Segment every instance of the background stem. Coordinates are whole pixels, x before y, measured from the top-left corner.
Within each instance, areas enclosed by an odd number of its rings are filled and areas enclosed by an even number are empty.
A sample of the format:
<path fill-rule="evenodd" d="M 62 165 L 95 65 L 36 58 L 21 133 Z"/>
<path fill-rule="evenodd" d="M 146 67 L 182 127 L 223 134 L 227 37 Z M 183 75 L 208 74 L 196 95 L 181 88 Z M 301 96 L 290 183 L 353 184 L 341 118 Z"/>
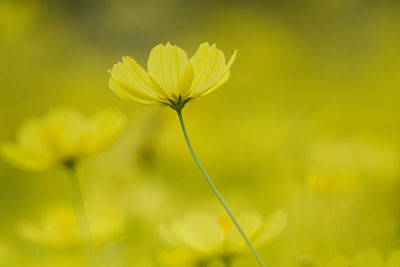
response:
<path fill-rule="evenodd" d="M 82 195 L 78 178 L 76 169 L 74 165 L 70 165 L 72 166 L 68 166 L 69 174 L 71 182 L 74 200 L 74 203 L 77 220 L 77 224 L 79 229 L 79 232 L 82 238 L 85 249 L 87 260 L 87 265 L 90 267 L 94 267 L 94 261 L 93 250 L 91 242 L 91 235 L 87 218 L 87 214 L 83 202 Z"/>
<path fill-rule="evenodd" d="M 265 265 L 257 251 L 250 241 L 242 228 L 230 209 L 222 196 L 218 190 L 209 176 L 200 162 L 192 146 L 186 130 L 185 124 L 184 123 L 181 109 L 177 111 L 180 122 L 187 144 L 192 155 L 195 161 L 209 184 L 219 200 L 234 223 L 236 227 L 242 236 L 245 240 L 251 251 L 253 253 L 260 265 L 260 266 L 265 267 Z"/>

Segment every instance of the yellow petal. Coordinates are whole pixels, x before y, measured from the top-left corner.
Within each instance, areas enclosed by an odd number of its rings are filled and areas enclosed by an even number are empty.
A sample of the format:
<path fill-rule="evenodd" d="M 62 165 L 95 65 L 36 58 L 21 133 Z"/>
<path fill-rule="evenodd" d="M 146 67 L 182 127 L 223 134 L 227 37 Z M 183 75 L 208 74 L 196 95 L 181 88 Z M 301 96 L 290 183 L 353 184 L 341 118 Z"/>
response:
<path fill-rule="evenodd" d="M 262 245 L 269 242 L 273 240 L 282 233 L 286 226 L 287 216 L 282 210 L 277 210 L 266 219 L 262 227 L 262 228 L 257 236 L 253 236 L 252 239 L 254 240 L 254 244 L 257 245 Z"/>
<path fill-rule="evenodd" d="M 230 59 L 227 65 L 226 66 L 225 71 L 228 71 L 234 62 L 237 56 L 237 50 L 235 50 Z"/>
<path fill-rule="evenodd" d="M 40 245 L 46 245 L 52 247 L 64 247 L 79 244 L 80 240 L 76 216 L 73 208 L 61 205 L 55 205 L 48 210 L 39 218 L 33 222 L 27 221 L 20 224 L 18 228 L 18 232 L 23 238 Z M 88 215 L 93 241 L 98 242 L 104 242 L 119 232 L 123 224 L 122 218 L 115 213 L 105 210 L 104 207 L 92 207 Z"/>
<path fill-rule="evenodd" d="M 17 144 L 25 149 L 33 152 L 41 157 L 52 157 L 54 154 L 50 147 L 48 145 L 47 140 L 44 139 L 43 132 L 43 119 L 37 118 L 33 118 L 23 123 L 17 134 Z"/>
<path fill-rule="evenodd" d="M 191 73 L 189 60 L 186 52 L 177 46 L 172 46 L 169 42 L 165 46 L 160 44 L 151 50 L 148 61 L 148 73 L 164 91 L 168 98 L 175 100 L 184 93 L 186 93 L 191 84 L 193 77 Z"/>
<path fill-rule="evenodd" d="M 191 92 L 191 97 L 196 97 L 201 95 L 220 81 L 223 76 L 225 72 L 225 57 L 222 51 L 216 48 L 215 43 L 210 47 L 208 43 L 204 43 L 199 46 L 197 51 L 191 60 L 191 64 L 193 65 L 194 69 L 194 78 L 192 86 L 190 90 Z"/>
<path fill-rule="evenodd" d="M 212 92 L 223 85 L 229 80 L 230 74 L 230 70 L 228 70 L 218 82 L 213 86 L 207 90 L 206 90 L 199 95 L 199 96 L 203 96 L 208 94 Z"/>
<path fill-rule="evenodd" d="M 105 111 L 98 114 L 93 118 L 89 121 L 87 129 L 87 136 L 86 141 L 82 145 L 82 153 L 86 156 L 94 154 L 100 151 L 113 142 L 120 133 L 124 125 L 125 120 L 123 115 L 119 112 L 113 111 Z"/>
<path fill-rule="evenodd" d="M 2 155 L 6 161 L 18 168 L 19 168 L 31 171 L 44 171 L 52 168 L 56 166 L 58 162 L 55 162 L 53 158 L 44 157 L 43 155 L 36 152 L 36 151 L 25 148 L 17 145 L 11 144 L 3 144 L 1 148 Z"/>
<path fill-rule="evenodd" d="M 263 224 L 262 219 L 260 216 L 254 213 L 241 214 L 238 218 L 239 222 L 246 234 L 251 240 L 254 235 L 259 232 Z M 239 232 L 236 228 L 232 228 L 232 230 L 227 234 L 226 241 L 226 245 L 228 250 L 239 251 L 243 249 L 248 252 L 247 246 L 243 238 Z"/>
<path fill-rule="evenodd" d="M 158 103 L 160 98 L 163 96 L 163 92 L 158 90 L 152 86 L 152 84 L 146 72 L 136 61 L 129 57 L 124 57 L 123 62 L 119 62 L 113 66 L 109 83 L 110 88 L 118 95 L 123 98 L 144 104 L 151 104 Z"/>
<path fill-rule="evenodd" d="M 236 58 L 237 54 L 237 50 L 235 50 L 228 63 L 225 68 L 225 71 L 222 77 L 217 83 L 207 90 L 202 93 L 201 96 L 207 95 L 223 85 L 229 80 L 230 74 L 230 68 Z"/>
<path fill-rule="evenodd" d="M 54 155 L 54 153 L 48 145 L 42 134 L 43 133 L 42 129 L 43 119 L 35 118 L 23 123 L 23 124 L 18 132 L 16 144 L 4 144 L 2 147 L 2 153 L 5 159 L 11 164 L 23 169 L 35 171 L 39 171 L 48 169 L 56 165 L 57 159 Z"/>
<path fill-rule="evenodd" d="M 42 129 L 43 139 L 47 142 L 47 146 L 52 150 L 54 155 L 58 157 L 60 161 L 68 160 L 76 157 L 76 156 L 82 148 L 82 144 L 84 136 L 83 135 L 86 126 L 84 118 L 76 111 L 69 109 L 56 109 L 47 114 L 43 122 Z"/>
<path fill-rule="evenodd" d="M 189 64 L 183 74 L 180 81 L 179 87 L 181 90 L 180 94 L 183 98 L 183 99 L 187 98 L 190 94 L 190 90 L 194 77 L 194 69 L 192 65 L 190 64 Z"/>
<path fill-rule="evenodd" d="M 195 213 L 190 213 L 182 223 L 176 225 L 175 230 L 182 241 L 187 246 L 195 250 L 200 251 L 204 253 L 211 253 L 213 252 L 218 253 L 224 239 L 224 233 L 219 225 L 217 220 L 213 217 L 201 214 Z"/>

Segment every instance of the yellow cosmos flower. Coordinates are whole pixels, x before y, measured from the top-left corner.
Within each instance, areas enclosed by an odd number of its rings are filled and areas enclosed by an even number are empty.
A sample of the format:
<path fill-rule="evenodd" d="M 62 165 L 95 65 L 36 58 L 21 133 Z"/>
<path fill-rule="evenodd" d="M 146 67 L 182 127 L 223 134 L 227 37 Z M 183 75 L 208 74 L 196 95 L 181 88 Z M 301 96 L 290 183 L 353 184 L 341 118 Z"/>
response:
<path fill-rule="evenodd" d="M 162 262 L 166 264 L 176 264 L 178 259 L 183 263 L 196 263 L 207 262 L 216 259 L 234 258 L 234 257 L 246 255 L 250 253 L 245 242 L 238 231 L 234 227 L 233 221 L 229 217 L 225 217 L 216 218 L 209 215 L 197 213 L 191 213 L 182 221 L 177 222 L 168 227 L 162 227 L 160 232 L 163 238 L 171 248 L 163 251 L 160 256 Z M 282 210 L 277 210 L 264 220 L 258 214 L 252 213 L 241 214 L 238 219 L 249 238 L 254 245 L 259 247 L 272 241 L 281 234 L 286 225 L 286 215 Z"/>
<path fill-rule="evenodd" d="M 98 114 L 92 118 L 87 119 L 74 110 L 66 109 L 58 109 L 51 112 L 42 118 L 35 118 L 30 120 L 23 124 L 18 133 L 16 142 L 3 144 L 2 151 L 4 158 L 12 164 L 16 166 L 24 169 L 36 171 L 45 170 L 65 164 L 70 164 L 99 152 L 113 141 L 120 132 L 124 124 L 123 116 L 120 113 L 112 111 L 106 111 Z"/>
<path fill-rule="evenodd" d="M 61 247 L 72 246 L 80 243 L 81 241 L 79 234 L 77 221 L 75 213 L 72 208 L 60 205 L 53 207 L 46 211 L 37 222 L 24 221 L 18 227 L 18 232 L 24 239 L 33 243 L 38 244 L 56 247 Z M 89 211 L 89 223 L 91 227 L 91 233 L 94 241 L 101 244 L 113 238 L 123 229 L 124 221 L 122 217 L 113 212 L 97 209 Z"/>
<path fill-rule="evenodd" d="M 236 50 L 230 60 L 226 64 L 224 53 L 215 47 L 215 43 L 211 46 L 207 43 L 201 44 L 193 57 L 189 59 L 186 53 L 181 48 L 172 45 L 168 42 L 165 46 L 161 44 L 152 49 L 148 61 L 147 72 L 137 63 L 132 58 L 124 57 L 122 61 L 113 66 L 109 83 L 110 88 L 118 95 L 123 98 L 144 104 L 162 104 L 167 105 L 176 111 L 189 149 L 195 161 L 208 183 L 227 212 L 233 223 L 240 233 L 261 267 L 266 267 L 261 258 L 244 231 L 238 222 L 227 204 L 200 162 L 191 144 L 184 122 L 182 112 L 183 107 L 191 100 L 198 97 L 203 96 L 213 91 L 222 85 L 229 79 L 230 73 L 230 68 L 236 57 Z"/>
<path fill-rule="evenodd" d="M 178 47 L 169 43 L 165 45 L 161 44 L 152 49 L 148 59 L 147 68 L 147 72 L 133 59 L 129 57 L 124 57 L 122 61 L 113 66 L 109 83 L 110 88 L 120 97 L 144 104 L 155 104 L 160 103 L 165 104 L 177 110 L 182 109 L 185 104 L 192 99 L 208 94 L 224 84 L 229 79 L 230 73 L 230 68 L 236 57 L 236 50 L 227 64 L 224 54 L 221 50 L 217 49 L 215 44 L 210 46 L 209 43 L 202 43 L 193 57 L 189 59 L 185 51 Z"/>

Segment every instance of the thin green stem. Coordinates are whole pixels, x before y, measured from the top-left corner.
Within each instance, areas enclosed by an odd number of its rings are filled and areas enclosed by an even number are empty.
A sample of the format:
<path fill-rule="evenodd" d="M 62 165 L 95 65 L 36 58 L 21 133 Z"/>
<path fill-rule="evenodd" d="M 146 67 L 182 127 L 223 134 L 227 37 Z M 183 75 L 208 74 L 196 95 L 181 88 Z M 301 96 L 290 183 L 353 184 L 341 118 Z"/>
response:
<path fill-rule="evenodd" d="M 79 230 L 85 249 L 87 260 L 87 266 L 91 267 L 95 266 L 94 261 L 94 255 L 93 250 L 91 242 L 91 235 L 89 226 L 87 218 L 87 214 L 83 202 L 82 195 L 76 169 L 74 165 L 67 166 L 68 167 L 72 188 L 73 193 L 75 210 L 77 218 L 77 222 Z"/>
<path fill-rule="evenodd" d="M 250 241 L 246 234 L 235 217 L 222 196 L 207 173 L 202 165 L 199 160 L 191 144 L 183 119 L 182 112 L 181 110 L 177 110 L 177 111 L 182 129 L 184 135 L 188 146 L 191 153 L 194 159 L 208 183 L 211 187 L 217 197 L 234 223 L 236 227 L 244 239 L 260 265 L 260 266 L 265 267 L 265 265 L 257 251 Z"/>

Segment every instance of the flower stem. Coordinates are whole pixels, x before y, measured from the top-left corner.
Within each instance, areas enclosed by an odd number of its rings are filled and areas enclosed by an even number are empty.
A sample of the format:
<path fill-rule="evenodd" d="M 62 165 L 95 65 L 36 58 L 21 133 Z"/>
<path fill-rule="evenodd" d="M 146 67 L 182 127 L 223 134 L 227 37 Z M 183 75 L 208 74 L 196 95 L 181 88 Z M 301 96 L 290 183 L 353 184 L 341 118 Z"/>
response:
<path fill-rule="evenodd" d="M 250 241 L 246 234 L 235 217 L 222 196 L 207 173 L 202 165 L 199 160 L 191 144 L 183 119 L 182 112 L 181 110 L 177 110 L 178 115 L 182 129 L 184 135 L 188 146 L 191 153 L 194 159 L 208 183 L 211 187 L 217 197 L 234 223 L 236 227 L 246 242 L 251 251 L 256 258 L 261 267 L 265 267 L 265 265 L 257 251 Z"/>
<path fill-rule="evenodd" d="M 85 249 L 87 261 L 87 266 L 92 267 L 94 266 L 93 250 L 91 242 L 91 235 L 87 218 L 87 216 L 83 202 L 82 195 L 78 178 L 76 169 L 74 165 L 70 165 L 66 167 L 68 167 L 70 179 L 71 181 L 74 200 L 75 211 L 77 218 L 77 223 L 79 230 L 79 232 L 82 238 Z"/>

